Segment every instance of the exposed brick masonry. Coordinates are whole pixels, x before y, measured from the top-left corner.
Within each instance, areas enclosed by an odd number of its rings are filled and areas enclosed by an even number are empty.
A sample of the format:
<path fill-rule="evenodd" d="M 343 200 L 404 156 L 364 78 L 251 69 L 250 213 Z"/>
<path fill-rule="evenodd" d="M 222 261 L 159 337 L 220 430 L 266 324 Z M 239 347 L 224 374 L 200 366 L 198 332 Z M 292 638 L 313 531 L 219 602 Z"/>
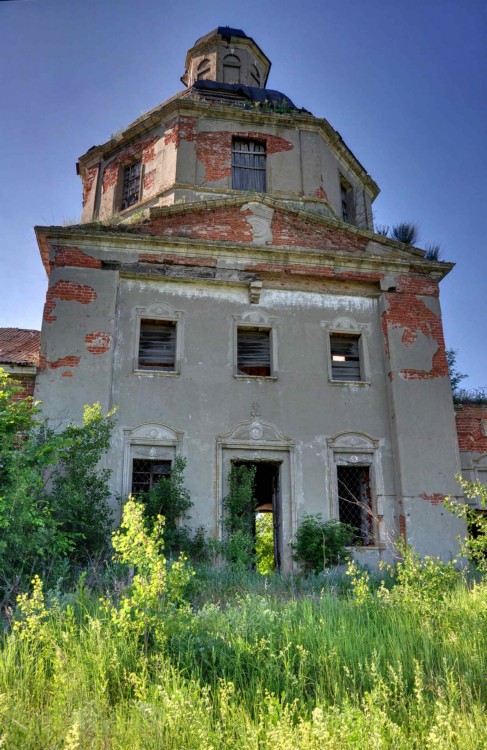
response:
<path fill-rule="evenodd" d="M 20 375 L 14 374 L 16 375 L 12 375 L 12 384 L 22 389 L 14 394 L 12 398 L 13 402 L 17 402 L 30 397 L 33 397 L 34 393 L 35 380 L 34 376 Z"/>
<path fill-rule="evenodd" d="M 169 216 L 152 220 L 148 226 L 144 225 L 140 230 L 155 235 L 178 236 L 196 239 L 250 243 L 253 237 L 252 227 L 246 220 L 245 216 L 251 212 L 242 212 L 234 207 L 224 207 L 212 211 L 208 210 Z"/>
<path fill-rule="evenodd" d="M 207 183 L 230 178 L 231 174 L 231 161 L 232 139 L 236 137 L 254 139 L 266 143 L 266 152 L 268 156 L 293 149 L 293 145 L 288 141 L 280 137 L 258 132 L 241 132 L 237 133 L 226 131 L 219 132 L 206 132 L 198 133 L 196 141 L 196 158 L 205 166 L 205 174 L 204 178 Z"/>
<path fill-rule="evenodd" d="M 364 251 L 369 239 L 335 228 L 329 228 L 319 224 L 315 224 L 283 211 L 275 211 L 272 222 L 271 228 L 273 236 L 273 244 L 279 246 L 297 246 L 320 250 L 329 250 Z"/>
<path fill-rule="evenodd" d="M 188 141 L 195 141 L 197 136 L 197 120 L 195 117 L 187 116 L 180 116 L 168 121 L 166 125 L 166 131 L 164 137 L 164 144 L 166 145 L 173 144 L 176 149 L 180 147 L 181 140 Z"/>
<path fill-rule="evenodd" d="M 82 200 L 82 206 L 84 207 L 90 195 L 96 177 L 99 169 L 99 165 L 95 165 L 85 170 L 82 176 L 83 187 Z"/>
<path fill-rule="evenodd" d="M 111 348 L 112 338 L 111 334 L 98 331 L 94 331 L 85 336 L 85 342 L 87 350 L 92 354 L 96 355 L 105 353 Z"/>
<path fill-rule="evenodd" d="M 59 267 L 71 266 L 91 268 L 101 268 L 102 266 L 101 260 L 91 257 L 76 247 L 70 247 L 60 246 L 55 249 L 55 260 L 53 265 Z"/>
<path fill-rule="evenodd" d="M 118 181 L 120 165 L 137 158 L 141 156 L 143 165 L 150 163 L 155 158 L 155 143 L 159 140 L 159 136 L 150 136 L 141 139 L 130 146 L 124 149 L 106 166 L 103 174 L 102 187 L 103 194 L 109 189 L 115 187 Z"/>
<path fill-rule="evenodd" d="M 431 370 L 403 369 L 399 373 L 404 380 L 419 380 L 447 376 L 448 370 L 441 318 L 433 313 L 419 296 L 432 296 L 437 297 L 439 293 L 437 282 L 427 277 L 412 274 L 398 277 L 398 284 L 395 292 L 386 294 L 388 309 L 382 314 L 382 328 L 385 341 L 386 354 L 390 359 L 390 352 L 389 331 L 394 328 L 403 330 L 402 341 L 407 348 L 416 341 L 419 332 L 434 339 L 437 345 L 437 349 L 432 360 Z M 393 380 L 393 371 L 388 376 Z"/>
<path fill-rule="evenodd" d="M 138 257 L 140 263 L 160 264 L 169 265 L 181 265 L 211 267 L 216 267 L 217 263 L 216 258 L 206 257 L 192 257 L 169 255 L 160 253 L 156 254 L 140 253 Z"/>
<path fill-rule="evenodd" d="M 487 452 L 487 436 L 482 429 L 482 420 L 487 420 L 487 405 L 478 405 L 470 404 L 461 406 L 456 414 L 456 422 L 459 445 L 461 451 Z"/>
<path fill-rule="evenodd" d="M 56 320 L 56 316 L 52 314 L 56 305 L 58 299 L 65 301 L 75 301 L 84 304 L 88 304 L 96 299 L 96 293 L 93 288 L 87 285 L 83 285 L 70 281 L 59 280 L 53 286 L 48 289 L 46 297 L 46 302 L 44 308 L 44 322 L 51 323 Z"/>

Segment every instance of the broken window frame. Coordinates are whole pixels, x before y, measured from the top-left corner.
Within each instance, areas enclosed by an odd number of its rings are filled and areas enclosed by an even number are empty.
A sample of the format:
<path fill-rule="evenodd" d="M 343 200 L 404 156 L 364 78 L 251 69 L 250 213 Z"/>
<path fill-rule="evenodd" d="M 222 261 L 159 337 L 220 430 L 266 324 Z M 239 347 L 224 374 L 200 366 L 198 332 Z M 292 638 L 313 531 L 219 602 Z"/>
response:
<path fill-rule="evenodd" d="M 254 191 L 262 193 L 266 193 L 266 182 L 267 162 L 266 143 L 257 139 L 237 138 L 232 138 L 232 189 L 250 192 Z"/>
<path fill-rule="evenodd" d="M 119 199 L 120 211 L 124 211 L 129 209 L 138 204 L 142 198 L 142 182 L 143 170 L 142 157 L 121 165 L 120 170 L 120 197 Z M 131 175 L 131 171 L 138 169 L 135 175 Z"/>

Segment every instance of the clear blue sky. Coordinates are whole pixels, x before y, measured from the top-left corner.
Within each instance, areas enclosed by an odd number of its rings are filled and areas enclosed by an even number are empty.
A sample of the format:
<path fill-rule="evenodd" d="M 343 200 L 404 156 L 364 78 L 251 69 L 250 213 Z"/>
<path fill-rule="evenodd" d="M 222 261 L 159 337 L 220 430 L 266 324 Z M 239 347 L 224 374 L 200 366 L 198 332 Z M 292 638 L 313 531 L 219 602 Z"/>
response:
<path fill-rule="evenodd" d="M 40 328 L 46 285 L 32 227 L 76 220 L 81 214 L 81 183 L 74 170 L 77 157 L 180 89 L 186 51 L 197 38 L 220 24 L 241 28 L 256 40 L 273 63 L 268 86 L 285 92 L 298 105 L 331 122 L 383 191 L 374 204 L 376 223 L 389 225 L 404 220 L 418 222 L 422 241 L 441 244 L 442 258 L 458 265 L 442 283 L 441 297 L 447 345 L 458 349 L 458 368 L 471 376 L 464 384 L 474 388 L 487 385 L 486 323 L 487 319 L 486 201 L 487 163 L 486 35 L 487 5 L 481 0 L 301 0 L 293 4 L 277 1 L 187 0 L 183 3 L 147 0 L 0 0 L 1 128 L 0 151 L 0 326 Z"/>

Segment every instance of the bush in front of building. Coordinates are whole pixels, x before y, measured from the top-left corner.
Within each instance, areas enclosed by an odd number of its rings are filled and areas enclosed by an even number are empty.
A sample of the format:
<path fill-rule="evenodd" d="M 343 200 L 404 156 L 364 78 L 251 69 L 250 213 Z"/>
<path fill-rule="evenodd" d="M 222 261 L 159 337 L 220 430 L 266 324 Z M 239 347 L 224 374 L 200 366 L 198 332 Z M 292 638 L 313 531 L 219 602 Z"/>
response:
<path fill-rule="evenodd" d="M 327 567 L 339 564 L 347 559 L 348 553 L 347 546 L 352 543 L 354 536 L 354 528 L 335 519 L 324 521 L 321 514 L 304 514 L 297 530 L 295 541 L 291 545 L 293 552 L 293 559 L 302 564 L 306 573 L 323 571 Z"/>

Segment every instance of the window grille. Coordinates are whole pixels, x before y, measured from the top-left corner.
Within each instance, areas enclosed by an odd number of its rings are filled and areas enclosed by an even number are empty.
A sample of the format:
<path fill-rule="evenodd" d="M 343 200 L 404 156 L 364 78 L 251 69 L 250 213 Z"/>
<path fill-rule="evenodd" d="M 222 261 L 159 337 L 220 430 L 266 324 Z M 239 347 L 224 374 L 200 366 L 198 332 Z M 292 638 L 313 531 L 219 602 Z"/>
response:
<path fill-rule="evenodd" d="M 160 479 L 164 477 L 169 477 L 171 470 L 171 461 L 165 461 L 150 459 L 133 459 L 131 493 L 135 496 L 148 491 L 157 484 Z"/>
<path fill-rule="evenodd" d="M 172 321 L 148 320 L 141 320 L 140 325 L 139 347 L 138 360 L 138 369 L 174 371 L 176 364 L 176 323 Z"/>
<path fill-rule="evenodd" d="M 124 168 L 122 199 L 121 210 L 128 208 L 138 202 L 140 197 L 141 169 L 141 162 L 140 160 Z"/>
<path fill-rule="evenodd" d="M 348 381 L 361 381 L 361 371 L 359 351 L 359 337 L 350 335 L 344 336 L 332 334 L 330 338 L 331 363 L 332 367 L 332 379 Z"/>
<path fill-rule="evenodd" d="M 337 466 L 338 503 L 339 507 L 339 520 L 351 526 L 355 532 L 354 544 L 369 545 L 374 543 L 372 507 L 370 485 L 370 474 L 368 466 Z"/>
<path fill-rule="evenodd" d="M 265 143 L 256 141 L 235 139 L 232 145 L 232 189 L 251 191 L 265 192 L 266 188 L 266 150 Z"/>
<path fill-rule="evenodd" d="M 239 375 L 262 376 L 271 376 L 271 368 L 270 331 L 257 329 L 245 328 L 237 330 L 237 372 Z"/>

